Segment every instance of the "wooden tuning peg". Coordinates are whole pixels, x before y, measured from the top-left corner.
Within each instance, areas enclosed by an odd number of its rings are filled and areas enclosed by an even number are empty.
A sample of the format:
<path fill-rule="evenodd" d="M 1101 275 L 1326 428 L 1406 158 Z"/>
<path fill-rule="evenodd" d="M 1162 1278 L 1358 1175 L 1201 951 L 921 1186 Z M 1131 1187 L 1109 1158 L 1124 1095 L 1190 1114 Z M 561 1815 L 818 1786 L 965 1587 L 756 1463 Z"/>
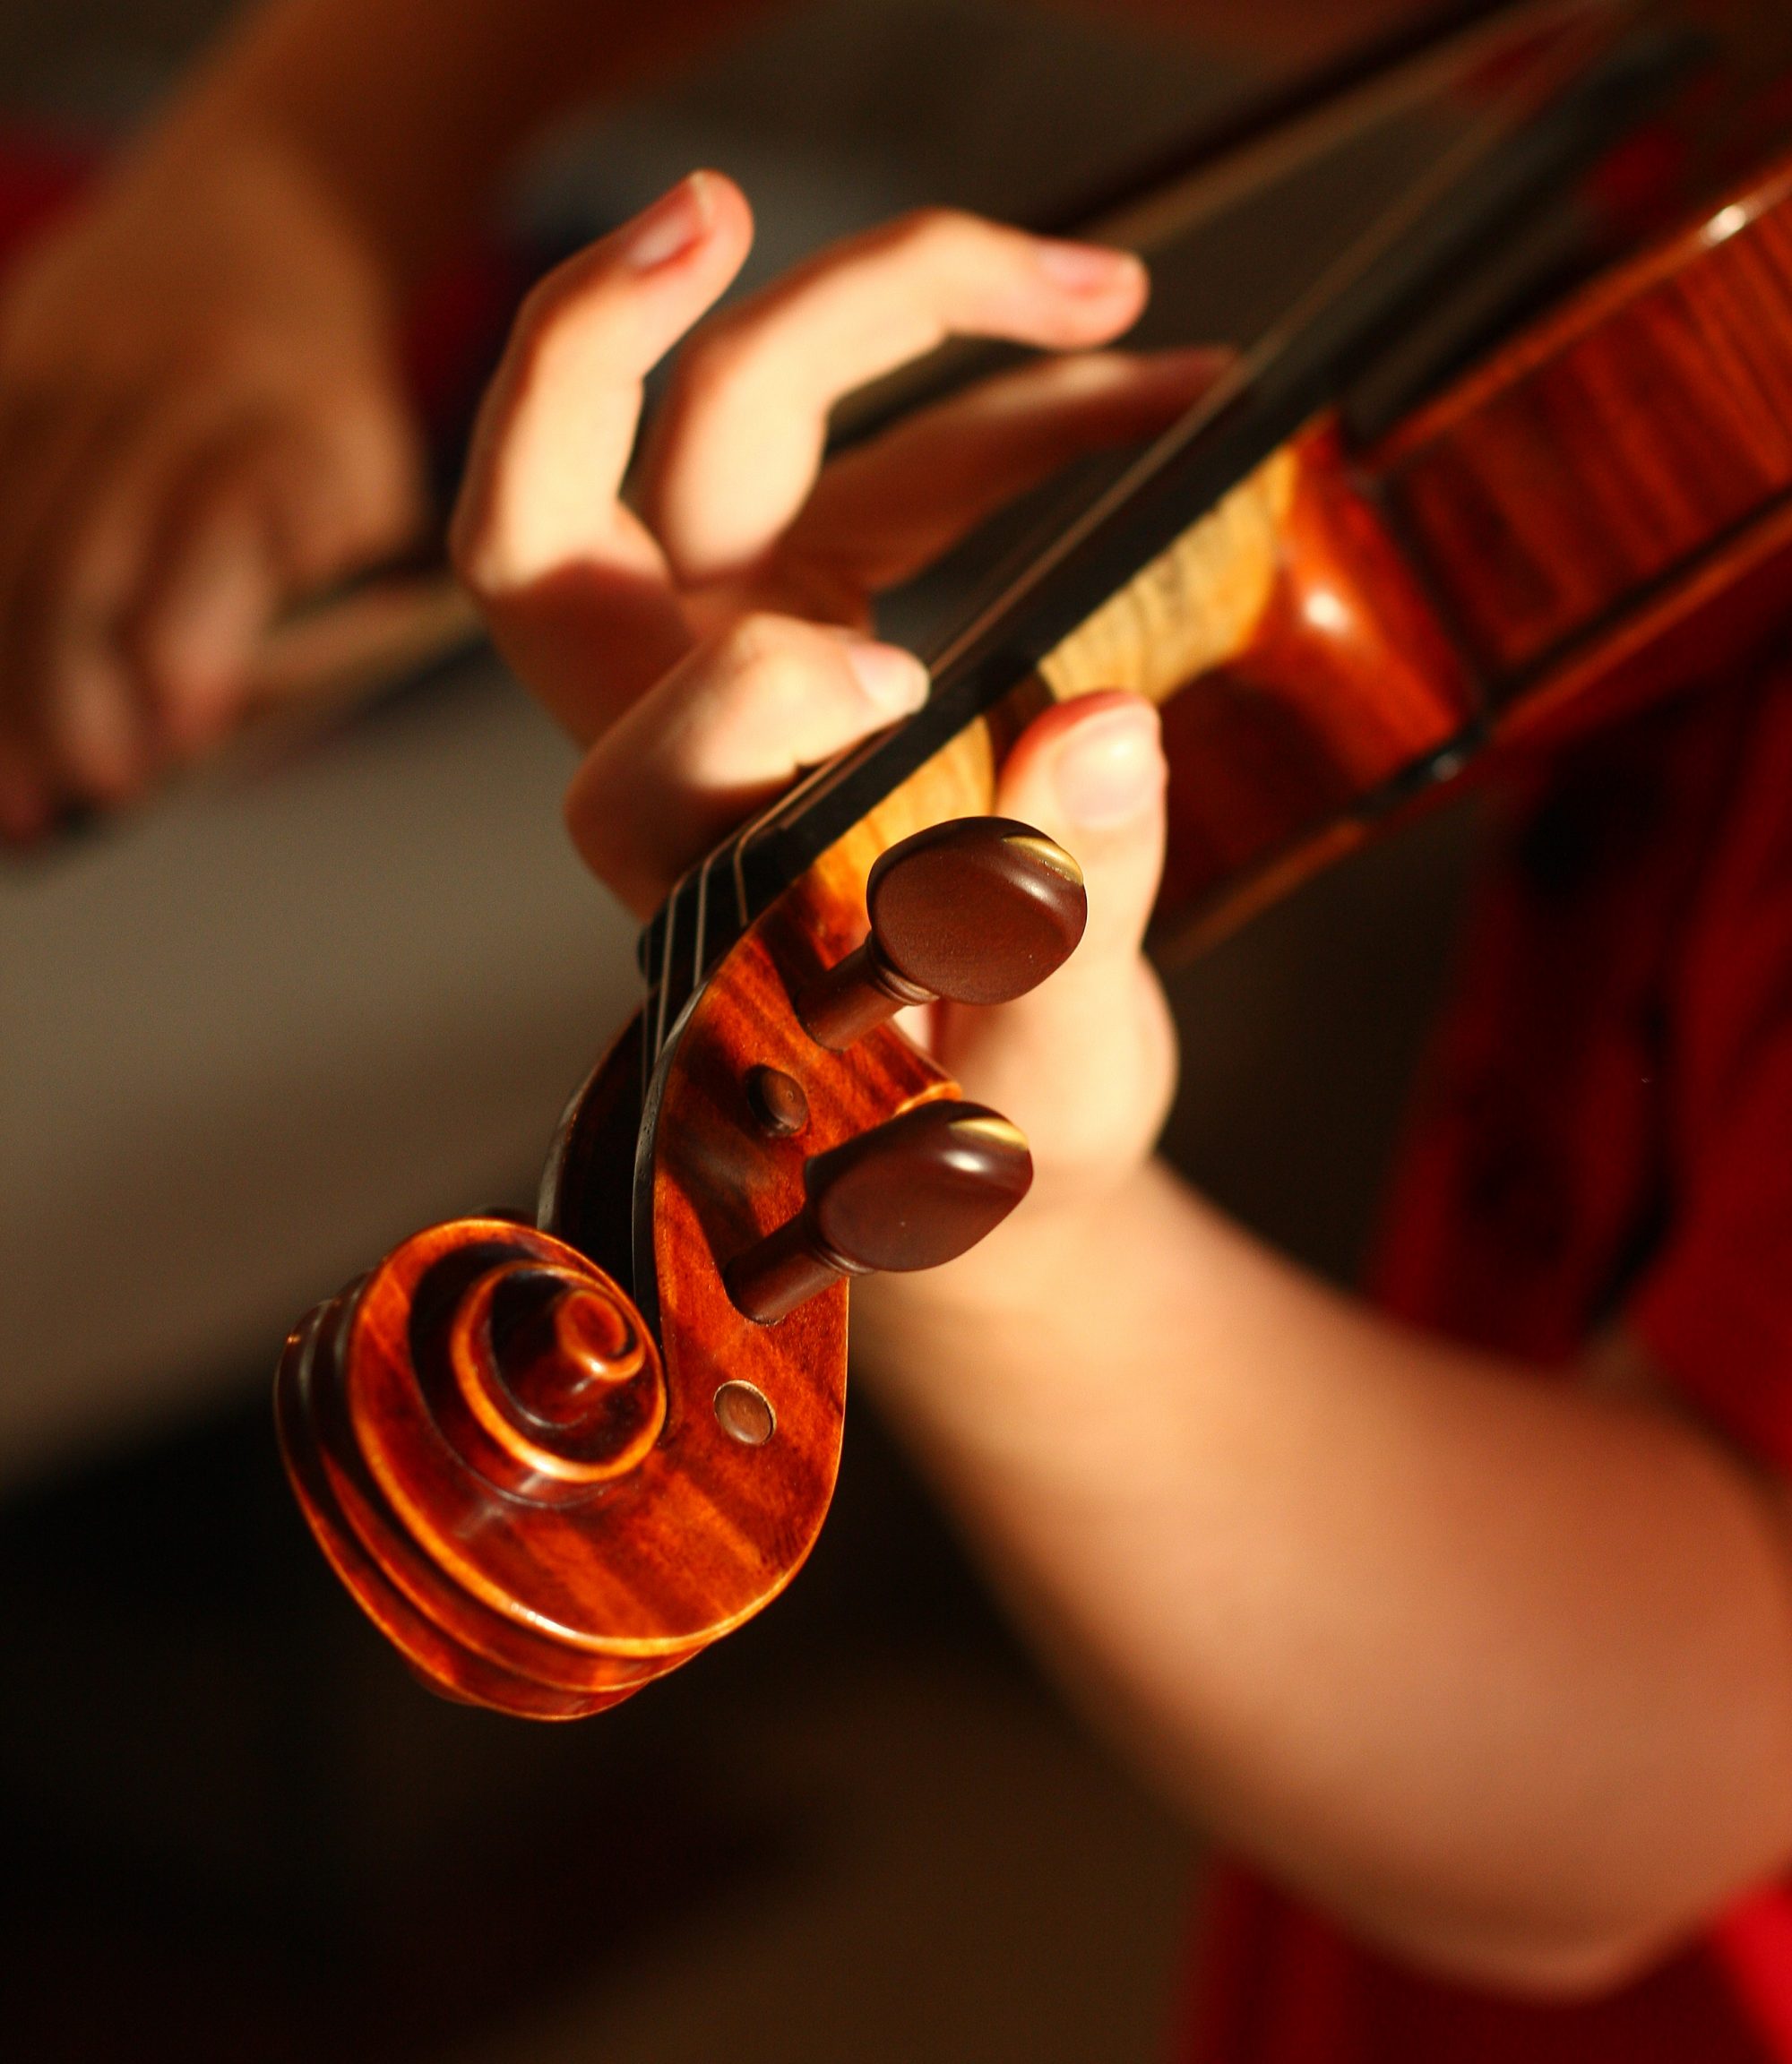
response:
<path fill-rule="evenodd" d="M 1009 1122 L 982 1105 L 955 1101 L 927 1102 L 806 1163 L 806 1204 L 796 1217 L 737 1257 L 723 1272 L 729 1295 L 739 1309 L 759 1323 L 772 1323 L 844 1276 L 934 1268 L 968 1251 L 1004 1219 L 1030 1188 L 1033 1168 L 1024 1137 Z"/>
<path fill-rule="evenodd" d="M 872 930 L 865 943 L 810 985 L 796 1000 L 797 1015 L 813 1039 L 833 1051 L 843 1051 L 903 1007 L 943 999 L 978 1005 L 1006 1002 L 1034 988 L 1066 959 L 1082 936 L 1087 909 L 1083 879 L 1075 859 L 1045 835 L 1016 821 L 986 816 L 946 821 L 906 838 L 880 856 L 869 875 L 866 903 Z"/>

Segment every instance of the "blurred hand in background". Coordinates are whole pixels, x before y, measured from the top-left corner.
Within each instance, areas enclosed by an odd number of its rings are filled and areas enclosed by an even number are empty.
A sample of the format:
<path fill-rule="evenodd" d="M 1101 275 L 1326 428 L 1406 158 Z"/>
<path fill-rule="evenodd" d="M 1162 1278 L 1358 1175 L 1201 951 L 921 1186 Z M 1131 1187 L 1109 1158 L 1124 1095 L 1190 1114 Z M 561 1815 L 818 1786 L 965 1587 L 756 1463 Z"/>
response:
<path fill-rule="evenodd" d="M 237 715 L 255 645 L 271 616 L 290 600 L 405 545 L 423 516 L 419 438 L 396 361 L 393 285 L 377 254 L 300 158 L 239 133 L 153 148 L 123 166 L 80 214 L 28 253 L 0 300 L 0 467 L 8 486 L 0 514 L 0 832 L 29 838 L 70 802 L 115 804 L 215 742 Z"/>
<path fill-rule="evenodd" d="M 419 281 L 465 236 L 521 145 L 558 111 L 669 66 L 754 8 L 754 0 L 681 0 L 649 12 L 613 0 L 271 0 L 251 11 L 76 215 L 29 251 L 0 288 L 0 839 L 30 840 L 73 805 L 116 805 L 220 739 L 243 710 L 261 638 L 286 606 L 393 554 L 418 535 L 425 516 L 420 428 L 401 374 L 399 323 Z"/>

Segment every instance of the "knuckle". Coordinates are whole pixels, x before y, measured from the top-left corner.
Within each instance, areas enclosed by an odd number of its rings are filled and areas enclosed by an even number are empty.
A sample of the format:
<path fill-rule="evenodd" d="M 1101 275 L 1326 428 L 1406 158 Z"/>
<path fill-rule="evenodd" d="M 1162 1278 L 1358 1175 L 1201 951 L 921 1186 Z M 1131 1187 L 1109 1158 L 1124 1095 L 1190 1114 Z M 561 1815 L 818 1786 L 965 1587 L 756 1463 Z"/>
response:
<path fill-rule="evenodd" d="M 753 611 L 741 617 L 721 635 L 719 657 L 723 671 L 754 686 L 778 678 L 797 666 L 797 626 L 771 612 Z"/>
<path fill-rule="evenodd" d="M 519 304 L 513 322 L 510 341 L 512 351 L 525 356 L 538 349 L 543 340 L 555 329 L 572 296 L 573 288 L 564 266 L 547 273 L 529 288 Z"/>
<path fill-rule="evenodd" d="M 556 355 L 566 335 L 573 301 L 571 289 L 551 276 L 530 290 L 518 309 L 503 357 L 502 377 L 519 399 L 527 397 L 552 374 Z"/>
<path fill-rule="evenodd" d="M 755 360 L 760 313 L 750 309 L 719 318 L 694 333 L 679 354 L 674 369 L 670 399 L 675 410 L 721 405 L 749 379 Z"/>
<path fill-rule="evenodd" d="M 992 226 L 965 210 L 940 205 L 932 205 L 913 210 L 895 219 L 884 232 L 889 245 L 898 250 L 925 249 L 936 246 L 948 247 L 987 235 Z"/>
<path fill-rule="evenodd" d="M 376 546 L 400 544 L 422 521 L 426 504 L 422 454 L 406 420 L 369 414 L 364 420 L 365 434 L 345 440 L 332 480 L 342 502 L 347 529 L 353 540 Z"/>
<path fill-rule="evenodd" d="M 591 265 L 592 253 L 587 250 L 563 262 L 534 283 L 521 297 L 513 320 L 505 352 L 506 364 L 516 373 L 526 374 L 538 370 L 564 338 L 582 333 L 587 317 L 600 314 L 605 305 L 601 294 L 592 298 L 602 282 Z"/>
<path fill-rule="evenodd" d="M 462 586 L 482 604 L 497 601 L 506 588 L 505 538 L 496 500 L 488 483 L 470 480 L 463 486 L 450 516 L 444 546 L 450 569 Z"/>
<path fill-rule="evenodd" d="M 446 542 L 448 562 L 458 581 L 477 598 L 488 598 L 495 589 L 497 580 L 490 532 L 483 509 L 476 508 L 464 494 L 451 516 Z"/>
<path fill-rule="evenodd" d="M 613 785 L 613 773 L 599 745 L 574 777 L 563 800 L 563 820 L 575 850 L 590 871 L 639 915 L 645 917 L 659 901 L 663 890 L 660 867 L 654 854 L 642 846 L 636 815 L 622 804 Z"/>
<path fill-rule="evenodd" d="M 759 713 L 792 718 L 827 692 L 832 680 L 821 641 L 812 628 L 769 612 L 752 612 L 723 634 L 721 668 L 743 701 Z"/>
<path fill-rule="evenodd" d="M 573 779 L 563 798 L 562 817 L 575 848 L 599 879 L 607 880 L 615 859 L 604 833 L 610 815 L 603 807 L 598 784 L 589 762 Z"/>
<path fill-rule="evenodd" d="M 599 740 L 579 766 L 564 795 L 562 817 L 574 846 L 588 866 L 600 879 L 614 885 L 626 870 L 629 858 L 628 842 L 622 827 L 627 813 L 618 806 L 616 768 L 605 741 Z"/>

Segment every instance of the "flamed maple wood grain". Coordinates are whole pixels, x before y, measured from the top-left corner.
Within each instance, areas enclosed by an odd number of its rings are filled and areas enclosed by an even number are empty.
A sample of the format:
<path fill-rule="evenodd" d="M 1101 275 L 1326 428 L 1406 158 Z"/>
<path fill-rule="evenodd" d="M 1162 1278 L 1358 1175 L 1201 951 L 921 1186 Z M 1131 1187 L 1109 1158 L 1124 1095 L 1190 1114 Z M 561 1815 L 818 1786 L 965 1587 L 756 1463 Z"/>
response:
<path fill-rule="evenodd" d="M 1047 657 L 1039 673 L 1059 698 L 1120 685 L 1160 703 L 1170 775 L 1168 838 L 1159 919 L 1174 923 L 1298 842 L 1320 838 L 1364 798 L 1460 736 L 1478 710 L 1467 668 L 1349 469 L 1334 421 L 1311 425 Z"/>
<path fill-rule="evenodd" d="M 1780 168 L 1620 276 L 1598 283 L 1470 380 L 1407 424 L 1373 460 L 1383 494 L 1462 629 L 1501 705 L 1517 694 L 1551 695 L 1550 670 L 1581 668 L 1578 642 L 1609 631 L 1623 641 L 1623 617 L 1644 615 L 1656 636 L 1684 608 L 1701 607 L 1713 565 L 1723 588 L 1777 534 L 1792 480 L 1792 171 Z"/>

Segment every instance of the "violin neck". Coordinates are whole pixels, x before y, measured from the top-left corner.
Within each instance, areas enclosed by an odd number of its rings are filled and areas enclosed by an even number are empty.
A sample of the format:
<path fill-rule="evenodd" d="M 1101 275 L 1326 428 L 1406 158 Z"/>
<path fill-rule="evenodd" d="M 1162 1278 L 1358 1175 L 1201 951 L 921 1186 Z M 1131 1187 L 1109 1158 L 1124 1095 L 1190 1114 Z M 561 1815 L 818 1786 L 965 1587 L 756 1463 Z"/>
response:
<path fill-rule="evenodd" d="M 1278 503 L 1292 509 L 1303 477 L 1340 470 L 1329 430 L 1297 454 L 1290 444 L 1410 329 L 1418 314 L 1546 198 L 1572 185 L 1685 73 L 1685 40 L 1649 32 L 1612 37 L 1612 9 L 1570 10 L 1558 47 L 1489 105 L 1467 134 L 1300 296 L 1293 309 L 1176 426 L 1098 482 L 934 658 L 935 692 L 924 711 L 809 777 L 686 875 L 642 938 L 641 959 L 655 995 L 649 1047 L 656 1053 L 716 961 L 754 920 L 825 855 L 848 876 L 888 840 L 942 815 L 986 810 L 1003 740 L 1048 696 L 1124 685 L 1167 703 L 1197 674 L 1236 660 L 1262 629 L 1262 606 L 1273 587 L 1266 538 Z M 1305 826 L 1317 802 L 1331 817 L 1374 787 L 1460 751 L 1476 718 L 1460 667 L 1439 660 L 1442 636 L 1427 629 L 1397 679 L 1398 721 L 1374 725 L 1344 753 L 1341 773 L 1329 747 L 1287 790 Z M 1172 868 L 1169 896 L 1179 910 L 1212 900 L 1221 875 L 1270 861 L 1286 824 L 1269 833 L 1250 809 L 1247 838 L 1224 833 Z M 1347 498 L 1325 489 L 1299 498 L 1322 529 L 1343 522 Z M 1394 612 L 1402 627 L 1426 613 L 1400 594 Z M 1317 555 L 1351 556 L 1340 531 Z"/>

